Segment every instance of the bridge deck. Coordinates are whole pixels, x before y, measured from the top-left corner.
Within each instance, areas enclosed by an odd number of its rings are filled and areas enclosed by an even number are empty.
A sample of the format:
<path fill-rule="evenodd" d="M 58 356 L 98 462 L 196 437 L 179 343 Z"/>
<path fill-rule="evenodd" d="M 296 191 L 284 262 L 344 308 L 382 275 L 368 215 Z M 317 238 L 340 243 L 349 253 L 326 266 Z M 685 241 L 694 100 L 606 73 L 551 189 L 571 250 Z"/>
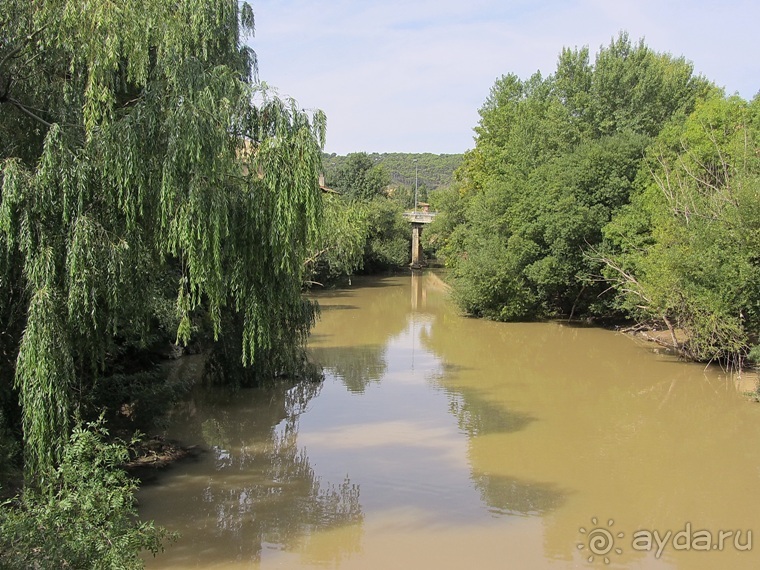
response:
<path fill-rule="evenodd" d="M 404 212 L 404 216 L 410 223 L 423 224 L 428 224 L 432 222 L 436 215 L 436 212 L 412 211 L 414 212 Z"/>

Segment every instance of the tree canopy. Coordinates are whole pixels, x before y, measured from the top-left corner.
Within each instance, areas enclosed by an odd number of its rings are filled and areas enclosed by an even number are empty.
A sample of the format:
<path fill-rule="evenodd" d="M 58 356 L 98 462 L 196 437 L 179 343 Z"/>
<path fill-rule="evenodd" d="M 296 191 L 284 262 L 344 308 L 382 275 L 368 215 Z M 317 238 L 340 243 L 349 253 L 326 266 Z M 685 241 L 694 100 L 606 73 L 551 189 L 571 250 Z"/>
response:
<path fill-rule="evenodd" d="M 322 112 L 307 116 L 294 102 L 275 99 L 253 81 L 256 70 L 254 53 L 242 42 L 254 25 L 251 7 L 233 0 L 138 1 L 123 3 L 59 1 L 41 3 L 1 0 L 0 15 L 0 278 L 4 293 L 0 305 L 7 326 L 1 340 L 3 358 L 14 364 L 13 381 L 22 408 L 26 473 L 42 483 L 59 459 L 77 403 L 100 377 L 120 344 L 143 342 L 159 321 L 168 281 L 175 300 L 165 319 L 179 342 L 188 342 L 202 315 L 209 322 L 215 337 L 228 333 L 221 325 L 230 315 L 239 320 L 241 361 L 273 373 L 288 370 L 313 318 L 313 309 L 300 297 L 304 260 L 317 235 L 322 203 L 318 183 L 325 124 Z M 5 375 L 0 390 L 6 409 L 13 409 L 13 393 Z"/>
<path fill-rule="evenodd" d="M 757 98 L 751 103 L 724 94 L 704 78 L 695 75 L 685 58 L 657 53 L 622 33 L 590 61 L 588 48 L 561 51 L 555 73 L 546 78 L 537 73 L 525 81 L 511 74 L 497 80 L 480 112 L 475 150 L 468 152 L 456 175 L 457 183 L 434 198 L 441 213 L 427 232 L 452 269 L 455 297 L 467 313 L 501 320 L 568 317 L 658 320 L 671 330 L 672 345 L 683 354 L 702 360 L 718 359 L 740 364 L 749 353 L 759 358 L 758 346 L 758 248 Z M 687 341 L 677 339 L 676 328 L 686 335 Z"/>
<path fill-rule="evenodd" d="M 343 156 L 333 153 L 323 155 L 323 163 L 327 185 L 337 189 L 343 185 L 341 182 L 349 164 L 356 161 L 356 156 L 365 156 L 364 162 L 368 167 L 377 166 L 376 172 L 383 173 L 383 189 L 405 208 L 413 208 L 415 184 L 418 189 L 418 201 L 428 201 L 437 189 L 446 187 L 452 184 L 454 171 L 462 164 L 463 154 L 399 153 L 353 153 Z M 351 181 L 353 177 L 349 176 L 344 180 Z"/>
<path fill-rule="evenodd" d="M 760 176 L 760 99 L 748 103 L 739 98 L 714 95 L 699 103 L 691 114 L 671 122 L 649 148 L 640 174 L 642 183 L 631 198 L 631 203 L 620 210 L 604 231 L 606 239 L 605 248 L 596 253 L 605 263 L 604 274 L 620 293 L 620 306 L 635 316 L 661 319 L 673 333 L 673 343 L 692 358 L 708 361 L 719 359 L 740 367 L 749 350 L 759 344 L 760 322 Z M 684 343 L 676 338 L 674 329 L 685 331 L 688 342 Z M 760 356 L 756 347 L 752 357 L 757 362 Z"/>
<path fill-rule="evenodd" d="M 368 200 L 381 194 L 390 182 L 389 175 L 377 158 L 371 158 L 366 152 L 355 152 L 347 155 L 340 165 L 329 169 L 326 174 L 327 185 L 346 196 L 357 199 Z"/>

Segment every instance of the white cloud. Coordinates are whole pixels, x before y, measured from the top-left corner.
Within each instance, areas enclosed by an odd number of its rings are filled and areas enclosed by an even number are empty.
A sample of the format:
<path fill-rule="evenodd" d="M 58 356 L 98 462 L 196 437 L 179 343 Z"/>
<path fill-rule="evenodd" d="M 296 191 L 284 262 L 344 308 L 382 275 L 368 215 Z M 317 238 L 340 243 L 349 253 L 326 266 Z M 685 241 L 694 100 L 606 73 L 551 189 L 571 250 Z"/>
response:
<path fill-rule="evenodd" d="M 466 438 L 452 438 L 451 429 L 446 427 L 426 425 L 422 422 L 413 422 L 405 420 L 392 420 L 381 422 L 356 424 L 335 427 L 320 431 L 300 434 L 298 443 L 309 449 L 330 450 L 365 450 L 369 448 L 386 447 L 392 448 L 409 447 L 432 451 L 442 460 L 448 461 L 455 465 L 466 465 L 467 449 Z"/>
<path fill-rule="evenodd" d="M 748 1 L 709 2 L 652 0 L 584 0 L 537 2 L 526 0 L 474 0 L 467 2 L 421 0 L 370 2 L 284 0 L 260 0 L 252 4 L 257 18 L 257 36 L 251 42 L 259 57 L 261 78 L 299 101 L 304 108 L 322 108 L 328 115 L 327 151 L 342 153 L 355 151 L 460 152 L 472 147 L 472 129 L 478 121 L 477 111 L 497 76 L 512 72 L 523 78 L 540 69 L 544 74 L 552 73 L 560 48 L 588 45 L 593 53 L 624 29 L 635 40 L 643 36 L 650 48 L 684 56 L 695 63 L 695 69 L 728 90 L 750 99 L 758 89 L 760 66 L 756 61 L 760 39 L 753 29 L 760 9 Z"/>

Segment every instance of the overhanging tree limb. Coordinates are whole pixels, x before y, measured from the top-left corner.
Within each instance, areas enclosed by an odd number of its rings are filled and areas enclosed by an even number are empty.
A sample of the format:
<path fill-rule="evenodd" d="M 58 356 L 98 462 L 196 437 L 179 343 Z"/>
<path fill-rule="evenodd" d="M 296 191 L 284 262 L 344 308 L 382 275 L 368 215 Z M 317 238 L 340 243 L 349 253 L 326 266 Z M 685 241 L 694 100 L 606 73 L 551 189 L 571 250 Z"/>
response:
<path fill-rule="evenodd" d="M 7 62 L 16 57 L 27 45 L 33 41 L 35 37 L 42 33 L 48 26 L 44 26 L 39 28 L 27 36 L 22 43 L 5 55 L 1 61 L 0 59 L 0 71 L 5 66 Z"/>
<path fill-rule="evenodd" d="M 38 116 L 21 103 L 13 98 L 8 96 L 4 98 L 0 98 L 0 103 L 5 102 L 9 103 L 18 109 L 24 114 L 45 126 L 45 127 L 50 128 L 52 124 Z"/>

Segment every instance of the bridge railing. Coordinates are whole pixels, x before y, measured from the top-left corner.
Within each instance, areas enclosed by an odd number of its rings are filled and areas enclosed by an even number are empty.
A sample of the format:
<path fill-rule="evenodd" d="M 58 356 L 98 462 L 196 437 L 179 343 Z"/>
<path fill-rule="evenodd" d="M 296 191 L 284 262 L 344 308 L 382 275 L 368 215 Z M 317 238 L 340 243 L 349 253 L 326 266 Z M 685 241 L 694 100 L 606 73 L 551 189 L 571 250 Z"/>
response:
<path fill-rule="evenodd" d="M 404 212 L 403 214 L 406 219 L 412 223 L 420 223 L 424 224 L 431 223 L 436 216 L 437 212 L 411 211 L 413 212 Z"/>

